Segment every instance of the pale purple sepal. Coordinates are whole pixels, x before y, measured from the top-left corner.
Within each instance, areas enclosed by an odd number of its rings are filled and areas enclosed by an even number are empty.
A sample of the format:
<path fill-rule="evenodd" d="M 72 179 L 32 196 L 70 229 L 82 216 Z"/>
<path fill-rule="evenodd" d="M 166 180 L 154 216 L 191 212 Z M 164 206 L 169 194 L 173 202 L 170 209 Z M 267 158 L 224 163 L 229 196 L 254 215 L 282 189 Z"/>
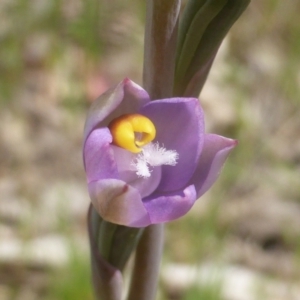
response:
<path fill-rule="evenodd" d="M 135 227 L 144 227 L 151 224 L 148 213 L 143 204 L 140 193 L 133 187 L 120 180 L 114 179 L 103 179 L 98 181 L 90 182 L 88 186 L 92 202 L 96 210 L 104 220 L 113 223 Z"/>
<path fill-rule="evenodd" d="M 93 130 L 86 140 L 83 154 L 84 160 L 85 169 L 87 177 L 87 182 L 97 181 L 101 179 L 112 178 L 118 179 L 119 177 L 117 166 L 115 162 L 113 149 L 112 151 L 111 147 L 112 137 L 108 128 L 100 128 Z"/>
<path fill-rule="evenodd" d="M 189 184 L 194 184 L 197 194 L 198 198 L 204 194 L 214 183 L 217 179 L 228 156 L 232 149 L 239 143 L 235 140 L 226 138 L 218 135 L 212 134 L 206 134 L 204 140 L 204 146 L 195 172 Z"/>
<path fill-rule="evenodd" d="M 143 89 L 132 81 L 126 78 L 121 82 L 107 91 L 96 99 L 91 106 L 89 111 L 87 117 L 84 130 L 84 142 L 91 131 L 97 127 L 107 126 L 111 120 L 121 115 L 125 114 L 134 113 L 142 106 L 151 100 L 150 99 L 148 93 Z"/>

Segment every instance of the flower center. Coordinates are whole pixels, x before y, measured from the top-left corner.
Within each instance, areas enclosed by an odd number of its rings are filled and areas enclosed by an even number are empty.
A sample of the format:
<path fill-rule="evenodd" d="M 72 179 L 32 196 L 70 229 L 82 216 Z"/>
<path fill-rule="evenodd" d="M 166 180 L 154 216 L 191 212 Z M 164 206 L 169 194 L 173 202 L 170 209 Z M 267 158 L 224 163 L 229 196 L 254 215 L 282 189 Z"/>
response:
<path fill-rule="evenodd" d="M 156 129 L 151 120 L 144 116 L 139 114 L 126 114 L 128 115 L 123 115 L 113 120 L 108 126 L 113 138 L 113 144 L 120 147 L 137 154 L 131 164 L 138 176 L 141 177 L 146 178 L 151 176 L 151 171 L 150 167 L 154 167 L 158 166 L 167 165 L 175 166 L 179 157 L 178 153 L 174 150 L 169 150 L 159 146 L 158 142 L 154 143 L 151 143 L 154 139 L 156 135 Z"/>
<path fill-rule="evenodd" d="M 134 153 L 138 153 L 142 151 L 141 147 L 146 145 L 154 139 L 156 135 L 156 130 L 154 125 L 151 120 L 144 116 L 139 114 L 126 114 L 128 115 L 123 115 L 115 119 L 109 124 L 109 128 L 113 138 L 113 143 L 118 146 Z"/>

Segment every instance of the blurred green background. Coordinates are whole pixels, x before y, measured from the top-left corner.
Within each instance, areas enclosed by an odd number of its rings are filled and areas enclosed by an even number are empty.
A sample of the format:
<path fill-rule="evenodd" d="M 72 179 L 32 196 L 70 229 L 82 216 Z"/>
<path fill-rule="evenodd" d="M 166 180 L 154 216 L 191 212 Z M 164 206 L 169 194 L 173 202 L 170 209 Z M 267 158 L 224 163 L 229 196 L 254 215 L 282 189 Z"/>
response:
<path fill-rule="evenodd" d="M 0 216 L 0 300 L 70 300 L 92 299 L 86 226 L 86 212 L 89 203 L 81 157 L 81 142 L 85 116 L 90 103 L 102 92 L 126 76 L 141 84 L 145 1 L 131 0 L 98 1 L 94 0 L 1 0 L 0 5 Z M 191 212 L 181 219 L 166 225 L 166 238 L 158 300 L 203 300 L 300 299 L 300 94 L 300 1 L 254 0 L 235 25 L 222 45 L 206 85 L 200 97 L 206 116 L 206 130 L 239 140 L 239 145 L 231 155 L 216 185 L 196 203 Z"/>

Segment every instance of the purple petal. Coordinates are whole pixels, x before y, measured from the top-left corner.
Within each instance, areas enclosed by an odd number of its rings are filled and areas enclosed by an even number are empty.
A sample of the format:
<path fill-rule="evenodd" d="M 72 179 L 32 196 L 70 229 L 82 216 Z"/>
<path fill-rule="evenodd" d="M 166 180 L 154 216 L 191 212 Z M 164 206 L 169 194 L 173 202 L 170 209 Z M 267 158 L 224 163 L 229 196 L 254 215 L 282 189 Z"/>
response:
<path fill-rule="evenodd" d="M 174 220 L 186 214 L 190 209 L 193 205 L 197 198 L 195 188 L 193 185 L 191 185 L 181 191 L 173 192 L 167 195 L 159 196 L 151 196 L 143 200 L 145 208 L 146 208 L 149 214 L 152 225 L 153 224 Z"/>
<path fill-rule="evenodd" d="M 124 79 L 123 81 L 116 86 L 110 89 L 103 94 L 98 97 L 92 104 L 87 116 L 84 132 L 84 142 L 91 132 L 91 131 L 97 127 L 106 127 L 111 120 L 123 114 L 133 113 L 137 111 L 140 107 L 144 105 L 150 101 L 148 93 L 135 83 L 128 79 Z"/>
<path fill-rule="evenodd" d="M 154 167 L 149 178 L 142 178 L 137 175 L 135 170 L 132 164 L 134 161 L 137 155 L 119 147 L 111 145 L 114 152 L 114 158 L 116 162 L 118 168 L 118 172 L 121 180 L 122 180 L 138 190 L 142 198 L 143 198 L 151 194 L 157 187 L 161 179 L 161 167 Z"/>
<path fill-rule="evenodd" d="M 203 144 L 204 134 L 204 118 L 202 109 L 197 98 L 172 98 L 170 99 L 165 99 L 148 103 L 139 112 L 150 118 L 156 127 L 157 135 L 155 141 L 158 141 L 160 145 L 164 147 L 168 150 L 175 150 L 179 153 L 179 158 L 176 166 L 162 166 L 162 179 L 157 191 L 163 192 L 167 192 L 181 189 L 187 185 L 195 170 Z"/>
<path fill-rule="evenodd" d="M 226 160 L 231 150 L 237 145 L 237 141 L 213 134 L 206 134 L 204 140 L 204 144 L 202 152 L 198 163 L 197 168 L 189 184 L 194 184 L 196 189 L 198 198 L 206 192 L 213 184 L 217 179 Z"/>
<path fill-rule="evenodd" d="M 88 183 L 88 186 L 90 196 L 94 207 L 103 219 L 112 223 L 133 227 L 144 227 L 150 224 L 149 216 L 142 202 L 139 192 L 134 188 L 120 180 L 114 179 L 106 179 L 98 181 Z"/>
<path fill-rule="evenodd" d="M 101 179 L 114 178 L 120 178 L 117 170 L 117 166 L 114 160 L 114 154 L 111 148 L 110 143 L 112 142 L 112 138 L 108 128 L 100 128 L 95 130 L 91 133 L 86 141 L 83 154 L 87 180 L 89 182 L 93 181 L 97 181 Z"/>

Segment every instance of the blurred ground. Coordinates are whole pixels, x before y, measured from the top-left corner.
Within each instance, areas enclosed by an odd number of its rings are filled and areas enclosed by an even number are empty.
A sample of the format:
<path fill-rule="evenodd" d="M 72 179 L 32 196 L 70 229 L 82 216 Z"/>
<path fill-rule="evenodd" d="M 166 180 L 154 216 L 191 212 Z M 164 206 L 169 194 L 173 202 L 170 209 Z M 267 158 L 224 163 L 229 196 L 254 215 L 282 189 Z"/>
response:
<path fill-rule="evenodd" d="M 89 200 L 86 188 L 81 156 L 81 138 L 86 111 L 91 101 L 108 87 L 127 77 L 141 83 L 144 5 L 137 1 L 92 1 L 68 0 L 36 1 L 32 0 L 10 1 L 0 2 L 0 93 L 1 101 L 0 120 L 0 300 L 67 299 L 92 299 L 89 277 L 88 249 L 85 219 Z M 300 299 L 299 285 L 300 281 L 300 186 L 299 182 L 300 160 L 300 54 L 300 24 L 298 20 L 299 1 L 254 0 L 247 11 L 237 23 L 224 43 L 200 98 L 206 114 L 207 131 L 238 139 L 239 145 L 231 156 L 218 182 L 211 191 L 201 198 L 187 216 L 166 226 L 166 242 L 160 299 L 191 299 L 219 300 L 277 299 L 287 300 Z"/>

